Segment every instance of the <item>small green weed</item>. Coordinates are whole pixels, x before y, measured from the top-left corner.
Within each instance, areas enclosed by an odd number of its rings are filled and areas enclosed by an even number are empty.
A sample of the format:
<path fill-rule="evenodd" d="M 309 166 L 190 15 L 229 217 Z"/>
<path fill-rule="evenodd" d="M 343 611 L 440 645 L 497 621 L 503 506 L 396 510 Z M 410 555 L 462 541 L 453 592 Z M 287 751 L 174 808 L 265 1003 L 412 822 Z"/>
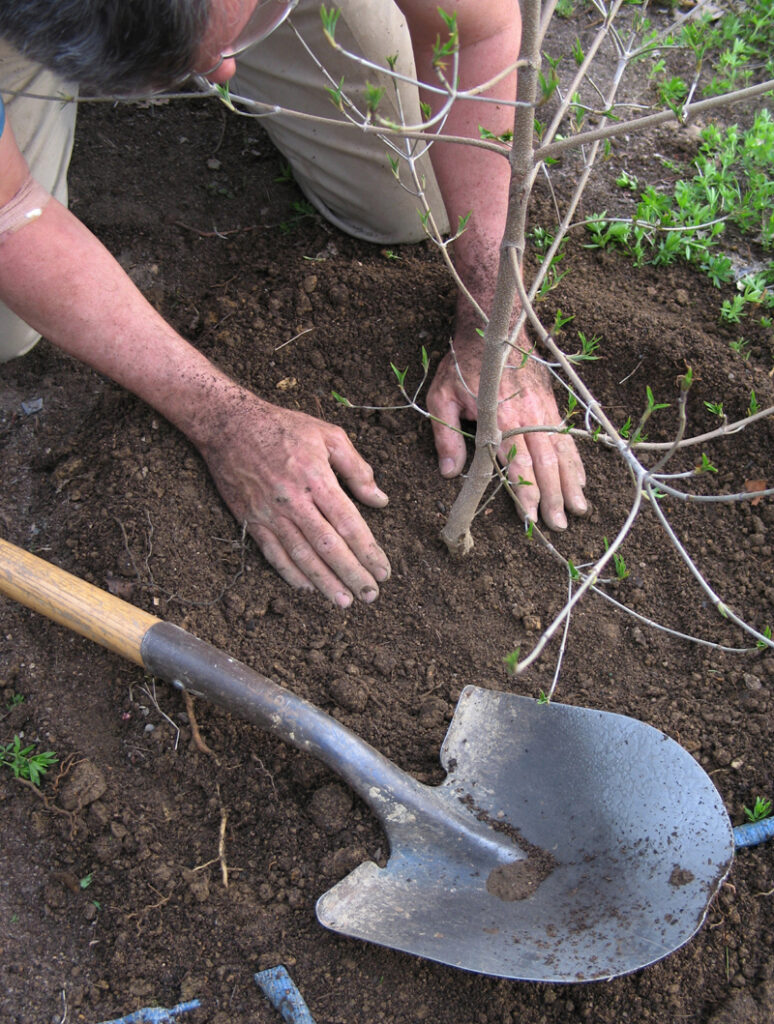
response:
<path fill-rule="evenodd" d="M 747 361 L 750 356 L 750 342 L 743 337 L 741 337 L 728 343 L 731 350 L 740 355 L 743 360 Z"/>
<path fill-rule="evenodd" d="M 0 765 L 4 766 L 10 770 L 15 778 L 29 781 L 35 786 L 39 786 L 42 777 L 53 764 L 57 763 L 59 759 L 55 753 L 51 751 L 34 754 L 35 744 L 30 744 L 22 748 L 22 740 L 17 733 L 11 743 L 4 746 L 0 745 Z"/>
<path fill-rule="evenodd" d="M 735 295 L 732 300 L 724 300 L 721 306 L 720 319 L 728 323 L 739 323 L 742 318 L 745 314 L 744 307 L 744 298 L 740 295 Z"/>
<path fill-rule="evenodd" d="M 614 552 L 613 558 L 616 576 L 619 580 L 625 580 L 630 574 L 623 557 L 618 552 Z M 609 551 L 609 542 L 607 537 L 603 537 L 603 543 L 606 551 Z"/>
<path fill-rule="evenodd" d="M 295 181 L 290 163 L 286 161 L 282 161 L 278 175 L 273 179 L 277 183 L 292 183 Z"/>
<path fill-rule="evenodd" d="M 312 204 L 305 200 L 298 200 L 293 202 L 291 208 L 292 212 L 290 217 L 280 223 L 279 227 L 284 234 L 288 234 L 295 230 L 299 223 L 308 218 L 316 216 L 316 211 Z"/>
<path fill-rule="evenodd" d="M 743 809 L 746 817 L 749 822 L 758 822 L 767 818 L 771 815 L 772 807 L 772 800 L 757 796 L 752 809 L 744 805 Z"/>

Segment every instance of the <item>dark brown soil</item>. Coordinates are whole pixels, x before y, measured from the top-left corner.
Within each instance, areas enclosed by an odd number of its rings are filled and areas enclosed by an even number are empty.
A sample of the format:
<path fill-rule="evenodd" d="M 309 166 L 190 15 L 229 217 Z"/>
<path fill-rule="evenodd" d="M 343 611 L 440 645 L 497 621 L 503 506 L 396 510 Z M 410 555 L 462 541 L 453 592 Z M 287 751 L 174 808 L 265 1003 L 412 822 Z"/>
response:
<path fill-rule="evenodd" d="M 29 357 L 4 366 L 0 380 L 0 532 L 6 538 L 215 644 L 328 711 L 421 781 L 439 780 L 438 753 L 460 691 L 468 683 L 534 695 L 551 684 L 558 643 L 523 678 L 507 675 L 502 658 L 519 643 L 526 652 L 566 599 L 567 575 L 522 529 L 503 494 L 476 521 L 474 554 L 452 562 L 437 535 L 459 485 L 439 478 L 430 431 L 413 413 L 344 410 L 330 398 L 333 388 L 356 404 L 391 405 L 399 401 L 389 362 L 418 375 L 421 343 L 438 362 L 449 335 L 455 294 L 436 255 L 422 247 L 397 247 L 398 260 L 336 232 L 316 217 L 296 218 L 294 185 L 277 181 L 282 163 L 257 125 L 199 101 L 131 108 L 84 107 L 72 170 L 72 209 L 102 238 L 161 312 L 211 358 L 261 394 L 345 426 L 392 499 L 387 509 L 364 514 L 393 561 L 394 574 L 375 606 L 336 611 L 320 598 L 288 590 L 229 516 L 192 447 L 151 409 L 43 342 Z M 553 986 L 482 977 L 341 937 L 317 925 L 314 900 L 364 859 L 385 860 L 386 840 L 367 810 L 321 765 L 225 713 L 197 701 L 196 719 L 212 756 L 195 749 L 182 695 L 133 666 L 7 600 L 1 600 L 0 743 L 18 734 L 61 758 L 37 794 L 3 771 L 0 781 L 0 1019 L 11 1024 L 102 1021 L 144 1006 L 201 998 L 191 1024 L 254 1024 L 279 1020 L 251 979 L 256 970 L 282 962 L 290 969 L 318 1024 L 565 1024 L 632 1021 L 761 1024 L 774 1016 L 774 866 L 771 846 L 742 851 L 695 939 L 655 966 L 604 984 Z M 656 631 L 592 596 L 573 615 L 557 693 L 560 701 L 621 712 L 661 728 L 685 747 L 712 776 L 736 825 L 756 795 L 772 796 L 773 656 L 756 652 L 734 656 Z M 737 334 L 718 323 L 722 294 L 685 267 L 633 269 L 625 259 L 584 249 L 578 233 L 568 247 L 563 281 L 545 303 L 575 315 L 571 329 L 601 334 L 600 360 L 587 366 L 586 379 L 616 423 L 640 414 L 647 384 L 670 408 L 657 415 L 650 437 L 666 439 L 675 428 L 676 379 L 690 363 L 696 380 L 689 402 L 690 430 L 696 434 L 717 424 L 703 402 L 722 400 L 730 420 L 744 415 L 753 388 L 762 407 L 773 400 L 771 335 L 745 324 L 752 350 L 746 360 L 728 349 Z M 664 502 L 676 531 L 722 599 L 759 628 L 774 622 L 771 504 L 689 505 Z M 623 550 L 631 576 L 605 588 L 638 612 L 683 633 L 744 647 L 742 633 L 714 611 L 646 507 Z M 577 565 L 598 555 L 628 514 L 632 485 L 614 455 L 597 446 L 585 447 L 591 513 L 555 541 Z M 704 449 L 719 471 L 707 485 L 733 494 L 751 480 L 772 480 L 772 427 L 768 421 Z M 655 151 L 686 161 L 695 145 L 688 133 L 664 130 L 633 148 L 616 147 L 617 166 L 644 167 Z M 538 189 L 532 223 L 551 222 L 548 191 Z M 602 185 L 587 205 L 612 208 Z M 219 864 L 222 822 L 228 887 Z M 43 408 L 29 415 L 21 407 L 36 398 Z M 699 461 L 697 448 L 676 469 Z"/>

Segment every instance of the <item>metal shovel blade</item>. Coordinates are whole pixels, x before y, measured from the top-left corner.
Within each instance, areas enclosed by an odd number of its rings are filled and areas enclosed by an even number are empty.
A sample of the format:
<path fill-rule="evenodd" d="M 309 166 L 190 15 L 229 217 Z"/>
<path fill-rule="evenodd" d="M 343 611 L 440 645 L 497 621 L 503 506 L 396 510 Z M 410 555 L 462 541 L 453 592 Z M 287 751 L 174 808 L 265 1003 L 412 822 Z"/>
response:
<path fill-rule="evenodd" d="M 654 728 L 622 715 L 557 704 L 542 705 L 529 698 L 468 686 L 461 697 L 441 751 L 441 761 L 449 776 L 440 787 L 426 787 L 427 810 L 392 808 L 384 822 L 392 849 L 385 869 L 366 862 L 322 896 L 316 905 L 319 922 L 335 931 L 468 970 L 515 979 L 572 983 L 613 977 L 653 963 L 686 943 L 702 924 L 708 905 L 730 868 L 734 847 L 731 825 L 715 786 L 696 761 L 678 744 Z"/>

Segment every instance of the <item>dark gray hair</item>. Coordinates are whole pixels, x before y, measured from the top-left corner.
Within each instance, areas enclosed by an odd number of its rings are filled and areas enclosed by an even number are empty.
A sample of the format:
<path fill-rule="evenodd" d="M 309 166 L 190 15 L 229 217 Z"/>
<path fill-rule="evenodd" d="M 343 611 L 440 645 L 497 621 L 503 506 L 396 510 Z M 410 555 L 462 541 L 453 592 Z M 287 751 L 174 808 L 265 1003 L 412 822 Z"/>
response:
<path fill-rule="evenodd" d="M 196 52 L 206 27 L 212 0 L 0 0 L 0 35 L 26 56 L 43 64 L 66 79 L 92 92 L 115 94 L 132 94 L 166 87 L 181 80 L 193 68 Z"/>

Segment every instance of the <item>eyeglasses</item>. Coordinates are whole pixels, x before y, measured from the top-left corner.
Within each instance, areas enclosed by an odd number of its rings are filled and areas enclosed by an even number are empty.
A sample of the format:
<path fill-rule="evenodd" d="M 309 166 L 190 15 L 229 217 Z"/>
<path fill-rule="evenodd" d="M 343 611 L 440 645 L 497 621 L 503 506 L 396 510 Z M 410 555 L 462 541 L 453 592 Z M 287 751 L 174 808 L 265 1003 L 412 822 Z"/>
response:
<path fill-rule="evenodd" d="M 204 74 L 212 74 L 226 60 L 236 56 L 255 44 L 265 39 L 285 21 L 297 4 L 299 0 L 259 0 L 248 20 L 235 40 L 230 43 L 228 47 L 223 50 L 216 65 Z"/>

